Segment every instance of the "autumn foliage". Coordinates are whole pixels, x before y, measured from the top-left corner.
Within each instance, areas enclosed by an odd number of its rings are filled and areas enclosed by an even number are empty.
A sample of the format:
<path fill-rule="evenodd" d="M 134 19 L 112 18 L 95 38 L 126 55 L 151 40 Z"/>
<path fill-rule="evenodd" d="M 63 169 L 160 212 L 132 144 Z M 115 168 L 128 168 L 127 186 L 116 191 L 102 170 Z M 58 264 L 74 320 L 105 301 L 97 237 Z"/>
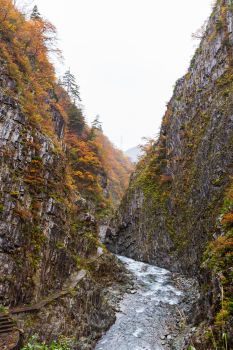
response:
<path fill-rule="evenodd" d="M 86 125 L 85 125 L 82 136 L 78 137 L 77 132 L 71 128 L 66 134 L 66 141 L 69 146 L 70 152 L 70 162 L 72 165 L 72 176 L 75 180 L 76 185 L 80 191 L 85 191 L 85 193 L 95 197 L 103 196 L 106 200 L 114 204 L 118 204 L 128 184 L 130 174 L 134 167 L 127 157 L 124 156 L 123 152 L 115 148 L 105 135 L 101 131 L 97 130 L 94 131 L 94 138 L 93 135 L 93 131 Z M 105 194 L 103 195 L 103 188 Z"/>
<path fill-rule="evenodd" d="M 129 160 L 123 153 L 123 152 L 116 148 L 114 146 L 109 140 L 102 132 L 98 132 L 96 138 L 96 147 L 98 148 L 98 152 L 101 163 L 103 166 L 109 180 L 109 187 L 112 197 L 113 201 L 119 202 L 123 195 L 128 185 L 130 175 L 133 170 L 133 165 Z"/>
<path fill-rule="evenodd" d="M 54 42 L 56 31 L 53 25 L 44 20 L 26 20 L 24 16 L 15 8 L 10 0 L 0 0 L 0 33 L 1 37 L 0 44 L 0 54 L 5 74 L 12 78 L 12 86 L 5 90 L 5 94 L 14 98 L 17 103 L 19 103 L 23 113 L 38 125 L 46 130 L 51 127 L 51 120 L 50 116 L 51 106 L 57 103 L 53 93 L 56 89 L 56 80 L 53 65 L 49 62 L 48 57 L 50 50 L 55 51 Z"/>
<path fill-rule="evenodd" d="M 66 156 L 68 160 L 66 179 L 67 185 L 71 190 L 77 190 L 94 201 L 96 206 L 100 208 L 108 206 L 111 201 L 118 203 L 127 185 L 132 166 L 129 160 L 118 150 L 114 147 L 103 133 L 92 129 L 86 123 L 81 109 L 76 104 L 65 87 L 58 83 L 53 65 L 50 61 L 51 54 L 61 55 L 56 46 L 56 29 L 51 23 L 39 16 L 25 16 L 16 8 L 11 0 L 0 0 L 0 66 L 1 79 L 11 80 L 11 84 L 0 84 L 4 95 L 11 98 L 20 108 L 22 112 L 27 118 L 30 125 L 36 128 L 51 138 L 61 153 L 65 148 L 54 131 L 53 116 L 52 111 L 57 111 L 66 124 L 65 140 L 66 144 Z M 25 179 L 27 183 L 32 184 L 39 189 L 37 169 L 32 168 Z"/>
<path fill-rule="evenodd" d="M 226 214 L 223 216 L 222 223 L 225 224 L 232 224 L 233 226 L 233 213 L 230 213 Z"/>
<path fill-rule="evenodd" d="M 221 231 L 221 235 L 209 244 L 205 257 L 207 265 L 214 271 L 218 278 L 221 291 L 221 299 L 222 299 L 215 316 L 215 328 L 216 334 L 219 333 L 227 332 L 227 327 L 231 322 L 233 314 L 233 297 L 232 299 L 233 291 L 232 281 L 233 273 L 233 211 L 232 213 L 233 205 L 233 183 L 231 179 L 230 185 L 225 195 L 223 208 L 222 209 L 222 214 L 220 221 Z"/>

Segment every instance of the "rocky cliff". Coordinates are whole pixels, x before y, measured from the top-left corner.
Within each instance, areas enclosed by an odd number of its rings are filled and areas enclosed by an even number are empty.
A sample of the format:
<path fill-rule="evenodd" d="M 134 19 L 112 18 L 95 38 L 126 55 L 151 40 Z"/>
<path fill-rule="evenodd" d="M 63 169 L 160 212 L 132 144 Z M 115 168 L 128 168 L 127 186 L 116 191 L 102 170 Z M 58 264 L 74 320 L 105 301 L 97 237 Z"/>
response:
<path fill-rule="evenodd" d="M 91 261 L 96 255 L 99 248 L 97 225 L 94 219 L 88 212 L 87 204 L 82 206 L 79 192 L 69 193 L 69 189 L 64 186 L 66 182 L 67 159 L 61 149 L 56 149 L 53 141 L 31 126 L 29 122 L 21 112 L 19 106 L 9 98 L 1 96 L 0 146 L 1 150 L 0 184 L 1 188 L 0 239 L 1 244 L 0 257 L 0 303 L 11 310 L 17 308 L 35 304 L 64 290 L 69 290 L 72 279 L 81 270 L 95 269 L 102 268 L 106 263 L 106 272 L 109 265 L 114 268 L 114 260 L 104 254 L 97 263 Z M 92 330 L 92 342 L 94 339 L 93 326 L 99 333 L 114 320 L 114 313 L 106 305 L 103 296 L 103 284 L 95 282 L 94 278 L 88 274 L 80 286 L 74 284 L 72 292 L 53 300 L 48 308 L 42 307 L 36 315 L 18 314 L 18 324 L 25 334 L 29 333 L 38 333 L 48 340 L 62 334 L 70 337 L 90 334 L 88 329 Z M 61 118 L 59 114 L 53 119 Z"/>
<path fill-rule="evenodd" d="M 12 349 L 12 328 L 3 340 L 1 331 L 7 325 L 4 316 L 9 315 L 17 323 L 16 338 L 24 342 L 32 335 L 36 334 L 47 343 L 62 336 L 69 340 L 74 349 L 91 349 L 96 340 L 114 321 L 114 311 L 106 296 L 107 290 L 113 283 L 117 289 L 125 278 L 124 270 L 112 255 L 106 252 L 98 237 L 99 231 L 98 220 L 108 209 L 111 194 L 108 190 L 108 174 L 99 154 L 99 147 L 84 120 L 64 89 L 57 84 L 53 67 L 48 59 L 55 30 L 53 26 L 42 19 L 27 19 L 15 8 L 10 0 L 0 0 L 0 190 L 0 316 L 1 322 L 0 349 Z M 72 123 L 76 119 L 82 120 L 82 134 L 70 129 L 67 134 L 69 112 L 72 106 Z"/>
<path fill-rule="evenodd" d="M 130 185 L 117 214 L 108 230 L 106 239 L 107 245 L 114 252 L 194 276 L 199 276 L 203 298 L 198 308 L 203 310 L 202 319 L 209 325 L 202 327 L 199 335 L 195 341 L 198 349 L 212 349 L 219 340 L 219 348 L 226 349 L 226 341 L 231 348 L 232 343 L 232 214 L 233 135 L 233 5 L 231 0 L 222 0 L 217 2 L 209 21 L 201 42 L 192 60 L 187 74 L 176 83 L 173 95 L 168 105 L 162 124 L 159 138 L 150 145 L 146 156 L 139 163 L 131 179 Z"/>

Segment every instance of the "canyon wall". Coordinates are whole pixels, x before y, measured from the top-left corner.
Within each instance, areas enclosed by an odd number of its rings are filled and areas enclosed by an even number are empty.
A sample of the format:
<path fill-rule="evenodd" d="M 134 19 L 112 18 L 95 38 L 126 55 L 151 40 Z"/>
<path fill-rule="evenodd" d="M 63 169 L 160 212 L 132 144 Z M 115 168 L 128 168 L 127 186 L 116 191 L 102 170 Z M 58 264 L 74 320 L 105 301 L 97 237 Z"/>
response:
<path fill-rule="evenodd" d="M 167 268 L 175 272 L 180 272 L 193 276 L 199 276 L 203 297 L 199 310 L 203 309 L 203 318 L 216 327 L 217 337 L 221 337 L 219 328 L 221 324 L 230 338 L 232 323 L 232 221 L 233 130 L 233 6 L 231 1 L 218 1 L 208 22 L 207 27 L 200 44 L 192 60 L 187 74 L 176 83 L 173 95 L 168 105 L 162 123 L 159 139 L 148 145 L 146 155 L 139 163 L 131 179 L 129 188 L 107 232 L 106 243 L 109 249 L 117 253 Z M 198 348 L 211 349 L 202 338 Z M 205 332 L 210 336 L 211 330 Z M 204 326 L 200 334 L 204 334 Z"/>
<path fill-rule="evenodd" d="M 51 36 L 55 34 L 54 26 L 41 18 L 29 20 L 17 10 L 11 0 L 0 0 L 0 204 L 0 318 L 10 315 L 16 323 L 21 343 L 26 343 L 30 336 L 38 334 L 40 340 L 48 343 L 60 337 L 67 340 L 73 349 L 92 349 L 99 336 L 115 321 L 115 311 L 107 294 L 110 287 L 120 290 L 126 280 L 124 269 L 99 241 L 99 223 L 111 209 L 111 193 L 109 193 L 109 183 L 114 184 L 103 164 L 108 162 L 99 152 L 101 148 L 97 142 L 95 132 L 88 127 L 81 112 L 63 87 L 58 84 L 53 67 L 48 58 L 50 54 Z M 11 349 L 12 330 L 8 330 L 5 340 L 0 333 L 0 349 Z M 121 153 L 115 150 L 119 161 L 124 163 Z M 67 127 L 71 113 L 73 129 Z M 115 164 L 110 148 L 111 161 Z M 124 173 L 128 175 L 127 163 Z M 106 136 L 100 135 L 107 142 Z"/>

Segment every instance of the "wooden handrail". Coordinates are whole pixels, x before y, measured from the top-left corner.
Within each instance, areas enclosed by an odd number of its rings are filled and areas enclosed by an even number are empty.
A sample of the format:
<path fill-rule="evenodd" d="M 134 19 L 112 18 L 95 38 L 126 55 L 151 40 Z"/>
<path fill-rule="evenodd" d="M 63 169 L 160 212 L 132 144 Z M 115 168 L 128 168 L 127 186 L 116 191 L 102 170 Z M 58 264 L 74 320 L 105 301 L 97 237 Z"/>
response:
<path fill-rule="evenodd" d="M 78 283 L 87 275 L 87 271 L 83 269 L 78 272 L 73 273 L 68 280 L 69 281 L 66 281 L 62 290 L 51 295 L 35 304 L 31 305 L 27 305 L 14 308 L 11 308 L 4 313 L 0 313 L 0 317 L 7 314 L 18 314 L 28 312 L 38 311 L 45 306 L 50 303 L 57 299 L 70 293 L 71 290 L 75 288 Z M 92 259 L 90 263 L 94 262 L 103 256 L 104 253 L 103 250 L 99 249 L 96 256 Z"/>

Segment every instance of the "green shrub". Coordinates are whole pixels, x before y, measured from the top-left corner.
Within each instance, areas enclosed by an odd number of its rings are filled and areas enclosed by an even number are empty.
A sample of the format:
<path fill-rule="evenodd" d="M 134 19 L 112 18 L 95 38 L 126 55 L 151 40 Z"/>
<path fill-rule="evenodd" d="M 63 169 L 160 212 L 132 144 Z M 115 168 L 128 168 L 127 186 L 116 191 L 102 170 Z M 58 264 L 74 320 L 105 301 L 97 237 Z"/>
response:
<path fill-rule="evenodd" d="M 8 308 L 4 306 L 1 304 L 0 305 L 0 313 L 7 313 L 8 312 Z"/>
<path fill-rule="evenodd" d="M 218 32 L 222 30 L 224 27 L 224 21 L 223 23 L 222 19 L 218 19 L 220 20 L 217 20 L 216 25 L 216 29 Z"/>
<path fill-rule="evenodd" d="M 58 342 L 57 341 L 53 341 L 50 345 L 47 345 L 44 343 L 39 342 L 38 337 L 39 336 L 35 335 L 31 337 L 29 341 L 21 350 L 71 350 L 71 349 L 68 344 L 67 341 L 63 340 Z"/>

